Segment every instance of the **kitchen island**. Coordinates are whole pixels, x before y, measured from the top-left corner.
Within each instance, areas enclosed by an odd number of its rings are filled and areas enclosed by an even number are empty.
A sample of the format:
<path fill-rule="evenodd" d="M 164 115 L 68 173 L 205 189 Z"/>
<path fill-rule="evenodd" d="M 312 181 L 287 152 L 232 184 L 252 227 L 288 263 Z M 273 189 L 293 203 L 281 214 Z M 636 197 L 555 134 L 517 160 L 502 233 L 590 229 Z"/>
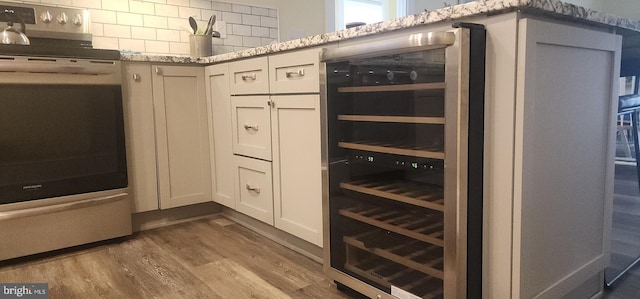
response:
<path fill-rule="evenodd" d="M 123 55 L 122 60 L 137 63 L 142 62 L 224 66 L 229 62 L 276 54 L 297 53 L 300 49 L 344 46 L 406 34 L 433 31 L 450 30 L 452 22 L 460 21 L 484 24 L 487 30 L 485 113 L 484 182 L 483 298 L 596 298 L 603 290 L 603 271 L 608 263 L 613 181 L 615 122 L 623 36 L 635 36 L 640 29 L 640 23 L 552 0 L 489 0 L 464 4 L 388 21 L 237 52 L 199 58 L 165 56 Z M 214 137 L 219 129 L 215 125 L 212 129 Z"/>

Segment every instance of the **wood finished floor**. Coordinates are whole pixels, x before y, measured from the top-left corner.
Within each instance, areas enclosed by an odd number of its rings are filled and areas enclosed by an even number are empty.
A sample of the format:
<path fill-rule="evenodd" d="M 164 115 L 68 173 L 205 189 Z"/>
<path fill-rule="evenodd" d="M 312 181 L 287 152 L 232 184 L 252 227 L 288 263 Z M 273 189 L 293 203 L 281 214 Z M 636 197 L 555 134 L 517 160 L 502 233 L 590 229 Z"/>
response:
<path fill-rule="evenodd" d="M 621 166 L 617 165 L 615 173 L 614 200 L 613 209 L 612 228 L 611 261 L 610 266 L 607 270 L 608 277 L 612 277 L 628 266 L 636 257 L 640 256 L 640 190 L 638 186 L 637 176 L 635 166 Z M 613 285 L 611 288 L 605 288 L 605 299 L 635 299 L 640 298 L 640 265 L 636 265 Z"/>
<path fill-rule="evenodd" d="M 138 233 L 120 242 L 103 243 L 96 246 L 88 246 L 0 263 L 0 282 L 7 283 L 45 282 L 49 284 L 50 299 L 95 298 L 158 298 L 162 299 L 201 298 L 351 298 L 336 290 L 335 286 L 322 275 L 322 265 L 271 241 L 221 216 L 217 216 Z"/>

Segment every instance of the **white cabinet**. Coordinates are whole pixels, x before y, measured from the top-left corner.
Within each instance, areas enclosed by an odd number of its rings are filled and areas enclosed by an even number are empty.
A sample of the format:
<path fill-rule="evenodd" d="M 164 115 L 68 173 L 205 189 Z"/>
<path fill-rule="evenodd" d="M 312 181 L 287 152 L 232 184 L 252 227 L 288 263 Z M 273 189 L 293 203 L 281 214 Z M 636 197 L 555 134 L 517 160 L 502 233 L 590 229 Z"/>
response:
<path fill-rule="evenodd" d="M 235 209 L 239 211 L 318 246 L 322 246 L 322 215 L 320 123 L 319 70 L 319 49 L 305 50 L 232 62 L 228 64 L 231 120 L 226 119 L 223 124 L 216 125 L 220 120 L 215 119 L 216 108 L 227 110 L 219 101 L 225 101 L 223 94 L 210 101 L 219 105 L 212 106 L 214 115 L 213 126 L 214 136 L 225 138 L 222 147 L 227 151 L 230 147 L 226 142 L 231 142 L 231 148 L 235 157 Z M 251 189 L 254 183 L 249 184 L 248 178 L 257 180 L 261 177 L 260 192 Z M 230 138 L 220 131 L 228 125 L 232 128 Z M 223 158 L 217 150 L 218 142 L 216 138 L 216 161 Z M 210 66 L 207 74 L 214 74 Z M 231 154 L 226 152 L 225 157 L 231 158 Z M 212 89 L 209 94 L 215 95 Z M 222 169 L 217 163 L 216 168 Z M 265 184 L 270 184 L 268 189 Z"/>
<path fill-rule="evenodd" d="M 271 161 L 272 157 L 271 130 L 271 101 L 269 96 L 236 96 L 231 99 L 231 106 L 233 141 L 233 153 L 256 158 L 264 160 Z"/>
<path fill-rule="evenodd" d="M 207 96 L 209 117 L 211 131 L 210 138 L 210 150 L 212 181 L 212 192 L 214 201 L 231 208 L 235 208 L 235 183 L 233 174 L 234 168 L 232 145 L 232 124 L 229 80 L 229 67 L 227 63 L 206 67 L 205 71 Z"/>
<path fill-rule="evenodd" d="M 155 113 L 156 143 L 160 207 L 163 209 L 210 201 L 211 188 L 208 133 L 206 101 L 204 83 L 204 70 L 200 67 L 168 66 L 151 66 L 154 70 L 153 83 L 153 93 Z"/>
<path fill-rule="evenodd" d="M 321 158 L 320 97 L 316 94 L 306 94 L 302 95 L 284 95 L 272 96 L 273 103 L 272 114 L 272 125 L 274 204 L 274 221 L 277 228 L 299 237 L 318 246 L 322 246 L 323 237 L 322 224 L 322 199 Z"/>
<path fill-rule="evenodd" d="M 127 160 L 129 187 L 132 198 L 132 211 L 136 213 L 157 210 L 159 206 L 157 189 L 155 131 L 153 101 L 151 66 L 146 63 L 125 63 L 123 70 L 123 90 L 124 112 L 126 127 Z"/>
<path fill-rule="evenodd" d="M 232 95 L 268 94 L 269 90 L 269 86 L 268 57 L 259 57 L 233 62 L 229 64 L 230 78 L 230 90 Z"/>
<path fill-rule="evenodd" d="M 271 225 L 274 225 L 273 214 L 272 169 L 271 163 L 266 161 L 239 156 L 234 156 L 236 168 L 234 174 L 237 182 L 236 189 L 236 210 L 247 215 Z"/>
<path fill-rule="evenodd" d="M 532 19 L 515 13 L 491 17 L 487 21 L 487 87 L 485 112 L 485 211 L 484 262 L 485 273 L 483 290 L 485 298 L 589 298 L 602 290 L 602 272 L 607 262 L 612 195 L 615 142 L 615 120 L 620 54 L 620 36 L 604 32 Z"/>
<path fill-rule="evenodd" d="M 126 63 L 123 72 L 125 77 L 123 89 L 126 115 L 126 125 L 127 159 L 129 175 L 129 183 L 133 198 L 133 209 L 134 213 L 164 209 L 204 202 L 211 200 L 211 177 L 210 173 L 208 127 L 204 79 L 204 71 L 202 67 L 169 66 L 151 65 L 143 63 Z"/>

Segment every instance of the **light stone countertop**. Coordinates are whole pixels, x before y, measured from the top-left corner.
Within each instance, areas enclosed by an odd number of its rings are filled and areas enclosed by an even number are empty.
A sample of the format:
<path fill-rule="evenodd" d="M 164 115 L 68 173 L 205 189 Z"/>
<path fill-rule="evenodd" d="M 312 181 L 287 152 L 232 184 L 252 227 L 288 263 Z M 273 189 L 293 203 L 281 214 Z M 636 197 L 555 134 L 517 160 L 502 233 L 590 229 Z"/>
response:
<path fill-rule="evenodd" d="M 627 29 L 640 32 L 640 21 L 634 21 L 624 18 L 588 9 L 556 0 L 481 0 L 448 7 L 432 11 L 352 28 L 335 32 L 327 33 L 245 50 L 206 57 L 171 56 L 151 55 L 133 55 L 125 54 L 121 55 L 121 61 L 131 61 L 169 63 L 202 64 L 210 64 L 297 49 L 330 43 L 352 38 L 387 32 L 422 25 L 454 20 L 472 16 L 492 13 L 494 14 L 511 11 L 520 10 L 550 15 L 591 24 L 598 24 Z"/>

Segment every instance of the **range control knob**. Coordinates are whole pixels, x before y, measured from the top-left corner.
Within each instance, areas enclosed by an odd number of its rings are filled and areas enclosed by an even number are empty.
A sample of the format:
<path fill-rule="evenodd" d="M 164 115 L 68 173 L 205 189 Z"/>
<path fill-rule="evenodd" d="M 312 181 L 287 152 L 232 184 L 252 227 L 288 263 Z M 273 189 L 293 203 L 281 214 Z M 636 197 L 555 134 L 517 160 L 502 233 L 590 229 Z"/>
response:
<path fill-rule="evenodd" d="M 83 21 L 83 19 L 81 15 L 80 14 L 76 14 L 74 18 L 73 19 L 72 23 L 77 26 L 81 26 Z"/>
<path fill-rule="evenodd" d="M 67 23 L 68 21 L 68 17 L 66 13 L 63 12 L 59 15 L 58 15 L 56 19 L 58 23 L 63 25 Z"/>
<path fill-rule="evenodd" d="M 53 16 L 52 15 L 49 11 L 44 11 L 40 16 L 41 21 L 47 24 L 51 22 L 53 20 Z"/>

